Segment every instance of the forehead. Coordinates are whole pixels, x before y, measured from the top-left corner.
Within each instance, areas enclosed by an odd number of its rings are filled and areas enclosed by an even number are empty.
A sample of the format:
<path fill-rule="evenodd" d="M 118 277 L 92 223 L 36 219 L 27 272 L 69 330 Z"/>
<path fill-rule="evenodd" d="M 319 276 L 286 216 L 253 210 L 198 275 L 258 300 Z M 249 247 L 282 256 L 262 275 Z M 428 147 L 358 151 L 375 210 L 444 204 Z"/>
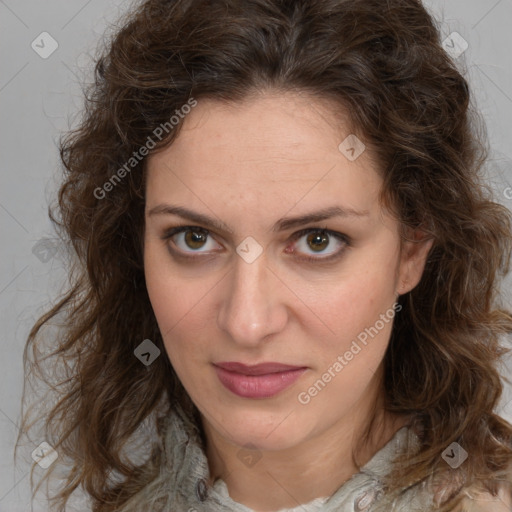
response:
<path fill-rule="evenodd" d="M 259 213 L 270 206 L 281 213 L 300 203 L 306 208 L 309 203 L 317 207 L 319 203 L 341 203 L 346 208 L 373 208 L 381 186 L 381 177 L 367 149 L 355 160 L 351 161 L 338 146 L 352 133 L 348 121 L 334 104 L 301 94 L 287 93 L 255 96 L 241 102 L 227 104 L 208 99 L 200 100 L 186 117 L 180 134 L 171 145 L 162 151 L 150 156 L 148 162 L 147 199 L 151 202 L 170 200 L 179 200 L 199 206 L 201 203 L 224 207 L 226 202 L 236 203 L 248 212 Z"/>

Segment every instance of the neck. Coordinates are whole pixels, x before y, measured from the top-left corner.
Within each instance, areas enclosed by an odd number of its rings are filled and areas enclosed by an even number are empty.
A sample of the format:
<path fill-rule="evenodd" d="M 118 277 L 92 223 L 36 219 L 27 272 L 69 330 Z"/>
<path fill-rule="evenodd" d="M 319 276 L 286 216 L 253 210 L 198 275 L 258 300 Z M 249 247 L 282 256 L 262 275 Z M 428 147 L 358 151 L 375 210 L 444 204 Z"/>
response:
<path fill-rule="evenodd" d="M 361 408 L 357 407 L 320 434 L 306 439 L 301 444 L 284 450 L 262 451 L 256 450 L 252 453 L 230 442 L 216 432 L 202 419 L 207 441 L 207 454 L 212 482 L 219 478 L 226 483 L 231 499 L 257 511 L 266 512 L 295 507 L 309 502 L 318 497 L 328 497 L 335 493 L 343 483 L 349 479 L 380 450 L 407 421 L 407 417 L 393 415 L 384 411 L 378 398 L 363 417 L 360 412 Z M 360 438 L 369 423 L 370 415 L 376 411 L 370 434 L 366 443 Z M 353 450 L 359 443 L 361 447 L 355 455 L 356 461 L 354 461 Z"/>

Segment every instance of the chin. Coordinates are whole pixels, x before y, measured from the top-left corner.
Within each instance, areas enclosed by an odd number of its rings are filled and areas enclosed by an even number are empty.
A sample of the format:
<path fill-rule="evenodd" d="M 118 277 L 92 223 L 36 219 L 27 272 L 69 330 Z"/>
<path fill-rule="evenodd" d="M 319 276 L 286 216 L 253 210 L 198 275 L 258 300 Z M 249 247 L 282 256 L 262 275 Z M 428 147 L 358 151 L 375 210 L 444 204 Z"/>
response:
<path fill-rule="evenodd" d="M 218 433 L 234 444 L 243 447 L 247 445 L 251 445 L 262 451 L 274 451 L 287 449 L 305 440 L 307 430 L 307 421 L 299 420 L 293 412 L 290 415 L 290 408 L 282 408 L 277 412 L 266 412 L 261 409 L 256 410 L 248 408 L 237 410 L 231 408 L 223 415 L 214 417 L 213 422 L 208 417 L 208 421 L 214 426 L 220 423 L 224 429 Z"/>

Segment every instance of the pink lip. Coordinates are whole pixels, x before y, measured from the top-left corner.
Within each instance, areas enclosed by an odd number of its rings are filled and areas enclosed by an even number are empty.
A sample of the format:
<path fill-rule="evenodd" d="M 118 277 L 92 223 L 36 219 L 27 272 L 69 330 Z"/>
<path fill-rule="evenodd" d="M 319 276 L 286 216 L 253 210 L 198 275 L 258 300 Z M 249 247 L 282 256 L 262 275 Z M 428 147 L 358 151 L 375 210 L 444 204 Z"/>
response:
<path fill-rule="evenodd" d="M 304 372 L 308 368 L 279 364 L 281 363 L 266 363 L 250 366 L 241 363 L 233 362 L 222 362 L 214 365 L 220 381 L 228 390 L 237 395 L 245 398 L 260 399 L 268 398 L 277 394 L 293 384 Z"/>

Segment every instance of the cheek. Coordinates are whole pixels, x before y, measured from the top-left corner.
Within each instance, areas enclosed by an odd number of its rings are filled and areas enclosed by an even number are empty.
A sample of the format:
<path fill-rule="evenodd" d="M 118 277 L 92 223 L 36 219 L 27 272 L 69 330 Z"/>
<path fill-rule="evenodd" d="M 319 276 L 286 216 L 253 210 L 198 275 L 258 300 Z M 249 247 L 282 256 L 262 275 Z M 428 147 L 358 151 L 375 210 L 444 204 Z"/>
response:
<path fill-rule="evenodd" d="M 192 374 L 191 367 L 196 364 L 195 360 L 200 353 L 196 344 L 186 343 L 187 338 L 198 338 L 193 334 L 198 325 L 193 321 L 195 311 L 193 306 L 194 302 L 190 292 L 182 292 L 188 288 L 176 277 L 170 278 L 163 272 L 158 272 L 156 267 L 149 265 L 146 271 L 146 283 L 151 303 L 163 340 L 166 353 L 180 381 L 185 384 L 188 382 L 188 376 Z"/>
<path fill-rule="evenodd" d="M 335 344 L 353 338 L 366 328 L 371 326 L 387 311 L 391 308 L 396 299 L 395 289 L 396 283 L 394 260 L 382 258 L 386 263 L 380 262 L 379 264 L 364 260 L 358 261 L 336 278 L 319 287 L 311 287 L 308 296 L 304 297 L 304 301 L 311 305 L 311 309 L 329 329 Z"/>
<path fill-rule="evenodd" d="M 155 243 L 150 241 L 145 247 L 144 260 L 146 285 L 151 303 L 161 332 L 165 340 L 172 333 L 180 329 L 185 323 L 190 332 L 201 329 L 196 319 L 201 318 L 205 319 L 203 308 L 208 304 L 208 296 L 215 285 L 215 280 L 206 276 L 200 279 L 184 276 L 177 265 L 171 265 L 170 256 Z M 194 321 L 189 320 L 194 317 Z"/>
<path fill-rule="evenodd" d="M 395 302 L 392 274 L 386 276 L 381 273 L 365 272 L 355 273 L 332 289 L 323 302 L 324 306 L 318 313 L 330 321 L 329 326 L 330 333 L 326 336 L 316 336 L 313 329 L 309 330 L 308 337 L 314 341 L 309 352 L 314 366 L 310 377 L 304 382 L 297 396 L 298 402 L 308 410 L 308 417 L 322 417 L 327 422 L 335 422 L 341 411 L 351 411 L 367 393 L 368 387 L 376 379 L 388 345 L 396 311 L 393 307 Z"/>
<path fill-rule="evenodd" d="M 204 366 L 208 348 L 207 344 L 211 343 L 211 337 L 204 333 L 210 332 L 214 321 L 212 300 L 215 293 L 215 286 L 219 279 L 205 274 L 201 279 L 185 276 L 175 265 L 171 265 L 166 251 L 162 251 L 157 243 L 148 243 L 145 248 L 145 267 L 146 285 L 151 303 L 163 340 L 166 353 L 180 381 L 190 390 L 210 388 L 206 380 L 206 373 L 195 371 L 198 366 Z M 201 399 L 193 393 L 196 400 Z"/>

